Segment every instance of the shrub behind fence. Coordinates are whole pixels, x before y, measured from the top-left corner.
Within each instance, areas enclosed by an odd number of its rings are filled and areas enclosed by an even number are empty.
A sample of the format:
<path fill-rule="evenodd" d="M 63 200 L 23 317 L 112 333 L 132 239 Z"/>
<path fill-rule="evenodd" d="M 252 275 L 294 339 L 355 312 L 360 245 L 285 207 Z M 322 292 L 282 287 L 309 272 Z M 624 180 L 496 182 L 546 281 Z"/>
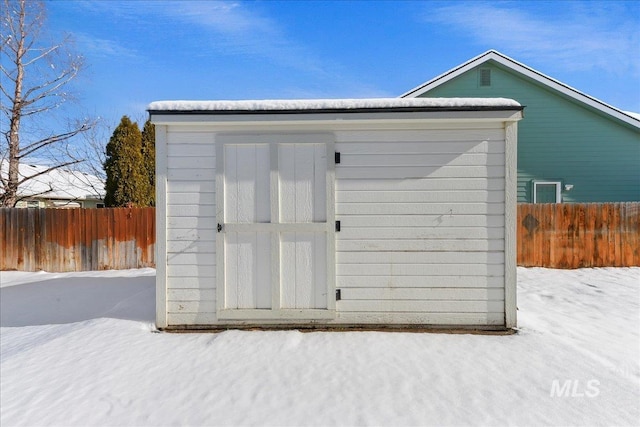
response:
<path fill-rule="evenodd" d="M 41 270 L 56 272 L 155 267 L 155 208 L 61 209 L 23 209 L 1 208 L 0 213 L 0 270 L 36 271 Z"/>

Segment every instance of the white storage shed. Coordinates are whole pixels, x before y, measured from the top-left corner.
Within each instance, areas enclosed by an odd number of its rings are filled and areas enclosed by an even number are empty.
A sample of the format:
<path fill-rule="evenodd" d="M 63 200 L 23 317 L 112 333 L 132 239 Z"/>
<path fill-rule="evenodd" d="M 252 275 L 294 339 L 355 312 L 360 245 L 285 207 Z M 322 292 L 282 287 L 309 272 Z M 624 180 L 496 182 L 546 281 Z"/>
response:
<path fill-rule="evenodd" d="M 156 101 L 147 108 L 156 127 L 157 209 L 157 327 L 161 329 L 251 327 L 467 327 L 493 329 L 516 327 L 516 122 L 522 118 L 523 107 L 509 99 L 422 98 L 394 99 L 259 101 Z"/>

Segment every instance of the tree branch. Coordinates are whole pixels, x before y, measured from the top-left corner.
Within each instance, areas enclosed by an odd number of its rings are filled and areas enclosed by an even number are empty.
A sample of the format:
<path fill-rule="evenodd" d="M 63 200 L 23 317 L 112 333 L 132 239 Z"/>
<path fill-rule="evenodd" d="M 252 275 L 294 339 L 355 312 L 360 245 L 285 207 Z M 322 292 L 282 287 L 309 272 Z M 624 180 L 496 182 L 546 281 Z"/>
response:
<path fill-rule="evenodd" d="M 46 174 L 54 170 L 55 170 L 80 162 L 79 160 L 73 160 L 54 166 L 50 167 L 33 175 L 27 176 L 26 176 L 18 182 L 18 186 L 26 182 L 35 178 Z"/>
<path fill-rule="evenodd" d="M 71 69 L 66 71 L 61 75 L 53 80 L 48 81 L 36 87 L 31 88 L 26 91 L 21 102 L 21 108 L 24 108 L 35 103 L 44 98 L 60 96 L 60 94 L 55 94 L 55 91 L 69 82 L 77 75 L 77 69 Z M 32 99 L 28 98 L 36 92 L 43 90 Z"/>
<path fill-rule="evenodd" d="M 61 47 L 61 45 L 56 45 L 52 47 L 44 50 L 43 51 L 43 52 L 24 63 L 23 64 L 24 67 L 27 67 L 41 59 L 46 57 Z M 26 48 L 29 50 L 36 50 L 34 49 L 29 49 L 30 46 Z"/>
<path fill-rule="evenodd" d="M 84 131 L 88 130 L 88 125 L 83 124 L 81 127 L 69 132 L 63 133 L 65 134 L 54 135 L 21 148 L 20 149 L 19 157 L 24 158 L 45 147 L 58 142 L 66 140 Z"/>

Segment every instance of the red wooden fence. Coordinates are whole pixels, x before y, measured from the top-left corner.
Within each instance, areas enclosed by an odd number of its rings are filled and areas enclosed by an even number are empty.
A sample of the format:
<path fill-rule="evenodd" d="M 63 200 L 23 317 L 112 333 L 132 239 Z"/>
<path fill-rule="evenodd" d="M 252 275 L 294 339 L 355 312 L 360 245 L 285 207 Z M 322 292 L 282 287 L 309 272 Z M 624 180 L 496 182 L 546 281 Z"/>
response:
<path fill-rule="evenodd" d="M 0 270 L 10 270 L 33 271 L 44 270 L 54 272 L 155 267 L 155 208 L 63 209 L 21 209 L 1 208 L 0 213 Z"/>
<path fill-rule="evenodd" d="M 580 204 L 518 204 L 517 235 L 517 264 L 523 266 L 535 266 L 557 268 L 569 268 L 619 266 L 640 266 L 640 203 L 632 203 Z"/>
<path fill-rule="evenodd" d="M 73 209 L 20 209 L 0 208 L 0 270 L 34 271 L 41 270 L 56 272 L 155 267 L 155 208 Z M 640 202 L 600 204 L 518 204 L 517 233 L 517 265 L 565 268 L 616 266 L 640 266 Z"/>

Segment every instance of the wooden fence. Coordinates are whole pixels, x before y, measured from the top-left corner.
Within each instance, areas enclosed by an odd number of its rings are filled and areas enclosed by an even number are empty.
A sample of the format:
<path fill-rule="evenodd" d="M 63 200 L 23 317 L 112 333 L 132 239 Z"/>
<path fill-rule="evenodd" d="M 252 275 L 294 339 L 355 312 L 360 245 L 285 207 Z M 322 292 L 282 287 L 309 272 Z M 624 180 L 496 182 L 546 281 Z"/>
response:
<path fill-rule="evenodd" d="M 155 208 L 81 209 L 17 209 L 1 208 L 0 213 L 0 270 L 38 271 L 43 270 L 55 272 L 155 267 Z M 606 204 L 518 204 L 517 233 L 517 265 L 563 268 L 614 266 L 640 266 L 640 203 L 614 203 Z"/>
<path fill-rule="evenodd" d="M 36 271 L 41 270 L 56 272 L 155 267 L 155 208 L 63 209 L 22 209 L 0 208 L 0 270 Z"/>
<path fill-rule="evenodd" d="M 569 268 L 619 266 L 640 266 L 640 203 L 579 204 L 518 204 L 517 233 L 517 264 L 523 266 L 535 266 L 557 268 Z"/>

